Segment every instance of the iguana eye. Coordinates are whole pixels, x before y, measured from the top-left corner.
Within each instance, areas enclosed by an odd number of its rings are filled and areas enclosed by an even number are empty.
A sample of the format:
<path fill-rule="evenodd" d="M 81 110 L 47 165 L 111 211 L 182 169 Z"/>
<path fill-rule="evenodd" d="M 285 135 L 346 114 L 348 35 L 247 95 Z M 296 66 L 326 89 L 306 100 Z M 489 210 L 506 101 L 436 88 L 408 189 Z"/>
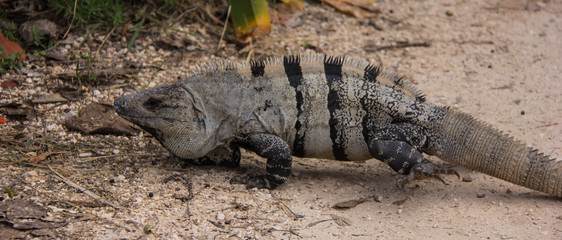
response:
<path fill-rule="evenodd" d="M 161 100 L 153 98 L 150 98 L 143 103 L 143 104 L 147 109 L 152 110 L 153 110 L 160 106 L 162 102 Z"/>

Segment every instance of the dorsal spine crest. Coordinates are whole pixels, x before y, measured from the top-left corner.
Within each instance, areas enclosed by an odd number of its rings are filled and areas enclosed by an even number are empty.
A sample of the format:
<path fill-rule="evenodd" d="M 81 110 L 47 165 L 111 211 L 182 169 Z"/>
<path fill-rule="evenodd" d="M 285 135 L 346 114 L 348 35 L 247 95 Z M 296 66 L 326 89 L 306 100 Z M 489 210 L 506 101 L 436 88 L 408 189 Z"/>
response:
<path fill-rule="evenodd" d="M 269 57 L 263 60 L 255 60 L 248 62 L 239 63 L 228 60 L 218 60 L 202 63 L 202 66 L 198 65 L 195 66 L 196 70 L 193 71 L 192 76 L 209 73 L 214 73 L 218 72 L 235 70 L 241 72 L 250 71 L 253 77 L 258 77 L 268 73 L 264 70 L 268 66 L 284 65 L 284 61 L 291 63 L 299 62 L 301 64 L 324 64 L 340 66 L 343 68 L 350 68 L 357 72 L 357 76 L 365 77 L 365 80 L 372 81 L 377 81 L 378 76 L 384 77 L 392 82 L 381 81 L 381 84 L 393 84 L 399 87 L 407 93 L 415 97 L 418 101 L 422 102 L 426 101 L 425 97 L 411 82 L 399 75 L 393 72 L 385 70 L 378 66 L 371 64 L 359 58 L 352 58 L 337 56 L 330 56 L 319 53 L 308 53 L 300 55 L 292 55 L 280 57 L 279 56 Z M 323 74 L 321 71 L 316 74 Z M 303 74 L 311 74 L 306 72 Z"/>

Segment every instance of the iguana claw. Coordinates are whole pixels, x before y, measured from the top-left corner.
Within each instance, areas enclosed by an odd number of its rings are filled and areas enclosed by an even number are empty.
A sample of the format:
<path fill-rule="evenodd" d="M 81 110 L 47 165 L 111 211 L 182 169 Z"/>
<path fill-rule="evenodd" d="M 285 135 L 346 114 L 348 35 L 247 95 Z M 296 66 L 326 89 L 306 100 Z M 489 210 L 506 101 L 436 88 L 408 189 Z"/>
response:
<path fill-rule="evenodd" d="M 438 175 L 441 174 L 453 174 L 460 178 L 460 176 L 456 170 L 452 169 L 447 169 L 441 168 L 429 162 L 424 163 L 420 163 L 413 166 L 408 175 L 401 177 L 397 179 L 397 184 L 398 188 L 402 189 L 405 185 L 411 182 L 416 179 L 423 179 L 427 177 L 437 179 L 444 183 L 445 185 L 449 185 Z"/>

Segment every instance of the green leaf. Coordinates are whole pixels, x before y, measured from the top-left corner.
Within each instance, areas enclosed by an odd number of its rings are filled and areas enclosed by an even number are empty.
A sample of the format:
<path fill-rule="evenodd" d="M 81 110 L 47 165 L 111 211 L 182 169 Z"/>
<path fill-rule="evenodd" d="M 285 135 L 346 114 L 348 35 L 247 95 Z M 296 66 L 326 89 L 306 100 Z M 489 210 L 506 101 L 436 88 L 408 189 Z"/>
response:
<path fill-rule="evenodd" d="M 269 34 L 270 30 L 270 21 L 267 4 L 266 0 L 229 0 L 228 3 L 231 8 L 231 17 L 237 40 L 241 42 L 247 42 L 252 37 Z"/>

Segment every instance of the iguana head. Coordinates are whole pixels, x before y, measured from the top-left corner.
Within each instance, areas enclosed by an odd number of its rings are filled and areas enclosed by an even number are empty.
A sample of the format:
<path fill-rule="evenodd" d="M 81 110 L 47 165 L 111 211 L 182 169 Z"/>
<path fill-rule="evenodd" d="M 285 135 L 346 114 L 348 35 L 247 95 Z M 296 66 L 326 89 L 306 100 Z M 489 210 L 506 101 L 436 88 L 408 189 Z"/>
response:
<path fill-rule="evenodd" d="M 210 138 L 206 124 L 206 115 L 201 102 L 198 97 L 191 92 L 189 88 L 180 84 L 158 86 L 138 93 L 123 96 L 115 100 L 114 107 L 117 113 L 124 118 L 134 123 L 154 136 L 164 147 L 177 156 L 181 158 L 197 158 L 205 155 L 208 151 L 206 144 Z"/>

